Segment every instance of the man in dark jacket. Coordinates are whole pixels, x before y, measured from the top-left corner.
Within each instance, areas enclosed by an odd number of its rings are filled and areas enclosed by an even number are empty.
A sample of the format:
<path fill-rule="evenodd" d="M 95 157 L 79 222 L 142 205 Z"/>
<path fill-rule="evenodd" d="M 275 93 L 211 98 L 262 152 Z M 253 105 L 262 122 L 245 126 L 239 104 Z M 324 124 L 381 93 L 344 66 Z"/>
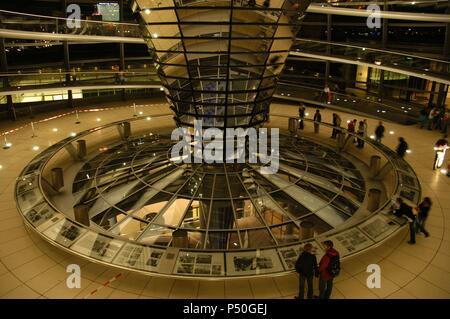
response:
<path fill-rule="evenodd" d="M 315 274 L 318 274 L 318 268 L 316 256 L 312 254 L 312 244 L 308 243 L 304 245 L 303 251 L 297 260 L 295 266 L 296 270 L 299 274 L 299 293 L 296 299 L 304 299 L 305 281 L 307 282 L 307 298 L 312 300 L 313 296 L 313 278 Z"/>
<path fill-rule="evenodd" d="M 320 275 L 319 280 L 319 289 L 320 299 L 329 299 L 331 295 L 332 291 L 334 275 L 330 273 L 330 267 L 335 260 L 339 261 L 339 253 L 333 248 L 334 244 L 331 240 L 327 240 L 323 243 L 326 250 L 325 255 L 321 259 L 319 265 L 319 271 Z"/>
<path fill-rule="evenodd" d="M 410 237 L 410 241 L 407 242 L 410 244 L 415 244 L 415 232 L 414 225 L 416 217 L 415 216 L 413 212 L 412 207 L 403 202 L 402 198 L 398 197 L 396 200 L 396 202 L 395 206 L 393 210 L 394 215 L 398 217 L 403 217 L 407 219 L 409 224 Z"/>
<path fill-rule="evenodd" d="M 381 143 L 381 140 L 384 136 L 385 129 L 382 122 L 380 121 L 378 126 L 376 127 L 375 134 L 375 139 L 377 143 Z"/>
<path fill-rule="evenodd" d="M 319 124 L 321 121 L 321 115 L 320 110 L 317 109 L 314 116 L 314 132 L 317 133 L 319 132 Z"/>
<path fill-rule="evenodd" d="M 396 152 L 399 157 L 403 158 L 405 154 L 408 149 L 408 145 L 404 139 L 405 138 L 401 137 L 399 139 L 399 143 L 397 147 Z"/>

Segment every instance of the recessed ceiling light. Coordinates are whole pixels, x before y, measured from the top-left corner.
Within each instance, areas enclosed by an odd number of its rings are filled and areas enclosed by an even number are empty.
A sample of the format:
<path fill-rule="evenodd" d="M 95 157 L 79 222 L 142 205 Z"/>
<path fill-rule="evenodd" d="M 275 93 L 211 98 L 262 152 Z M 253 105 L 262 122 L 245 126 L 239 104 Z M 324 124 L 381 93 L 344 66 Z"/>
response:
<path fill-rule="evenodd" d="M 99 122 L 101 121 L 101 118 L 97 118 L 96 121 Z"/>
<path fill-rule="evenodd" d="M 148 15 L 149 14 L 151 13 L 151 10 L 147 8 L 147 9 L 144 10 L 144 13 Z"/>
<path fill-rule="evenodd" d="M 58 128 L 53 128 L 52 130 L 53 132 L 57 132 L 58 130 Z"/>
<path fill-rule="evenodd" d="M 38 151 L 39 150 L 39 146 L 33 146 L 32 149 L 34 151 Z"/>

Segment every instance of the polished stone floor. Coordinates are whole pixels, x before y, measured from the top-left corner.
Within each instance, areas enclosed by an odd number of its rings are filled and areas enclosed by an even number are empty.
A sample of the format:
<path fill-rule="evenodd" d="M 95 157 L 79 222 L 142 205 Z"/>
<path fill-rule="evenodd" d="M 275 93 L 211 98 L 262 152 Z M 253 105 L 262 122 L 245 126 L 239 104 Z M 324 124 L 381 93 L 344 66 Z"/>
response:
<path fill-rule="evenodd" d="M 98 265 L 68 254 L 48 244 L 26 229 L 16 209 L 13 194 L 15 179 L 21 170 L 37 153 L 32 146 L 38 146 L 41 150 L 66 137 L 72 132 L 78 132 L 98 125 L 134 116 L 129 102 L 124 102 L 128 107 L 80 114 L 81 124 L 75 126 L 75 115 L 68 115 L 35 124 L 37 137 L 32 138 L 31 128 L 27 126 L 8 135 L 8 141 L 14 145 L 8 150 L 0 149 L 0 298 L 201 298 L 292 298 L 296 295 L 298 279 L 296 274 L 262 278 L 207 281 L 173 279 L 144 276 Z M 407 233 L 405 229 L 379 246 L 365 253 L 344 261 L 341 275 L 336 278 L 332 298 L 450 298 L 450 179 L 438 171 L 431 171 L 434 155 L 433 146 L 440 134 L 415 127 L 389 123 L 385 123 L 387 131 L 394 131 L 393 135 L 387 134 L 383 142 L 394 149 L 399 136 L 404 136 L 413 152 L 405 157 L 415 170 L 421 182 L 423 196 L 430 196 L 434 203 L 427 225 L 431 235 L 428 239 L 418 235 L 416 246 L 407 245 Z M 73 263 L 80 264 L 82 278 L 81 289 L 69 289 L 66 285 L 66 266 Z M 369 289 L 366 285 L 367 274 L 366 266 L 373 263 L 380 264 L 382 277 L 380 289 Z M 160 101 L 138 101 L 137 110 L 145 115 L 165 113 L 169 111 L 166 105 Z M 297 115 L 296 106 L 273 105 L 270 112 L 286 115 Z M 16 123 L 0 123 L 0 133 L 30 123 L 24 120 Z M 368 119 L 369 135 L 373 133 L 377 120 Z M 95 293 L 91 293 L 119 274 L 119 278 Z M 331 111 L 324 110 L 323 121 L 331 122 Z M 152 123 L 155 127 L 172 125 L 170 118 L 165 122 Z M 343 121 L 359 117 L 341 112 Z M 273 117 L 269 125 L 276 126 L 284 120 Z M 309 118 L 315 111 L 308 108 Z M 34 121 L 48 116 L 37 117 Z M 324 140 L 329 137 L 320 135 Z"/>

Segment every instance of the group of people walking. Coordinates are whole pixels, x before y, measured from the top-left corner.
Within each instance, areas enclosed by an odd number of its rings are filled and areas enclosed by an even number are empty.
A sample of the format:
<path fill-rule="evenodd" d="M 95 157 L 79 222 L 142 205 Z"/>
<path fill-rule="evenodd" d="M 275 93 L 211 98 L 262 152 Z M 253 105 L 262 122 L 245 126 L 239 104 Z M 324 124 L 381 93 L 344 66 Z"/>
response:
<path fill-rule="evenodd" d="M 354 142 L 358 148 L 364 148 L 365 140 L 368 130 L 368 124 L 366 119 L 358 121 L 356 118 L 347 122 L 347 132 L 356 134 Z M 341 133 L 342 127 L 341 128 L 342 120 L 339 114 L 333 112 L 332 119 L 332 123 L 333 127 L 332 131 L 331 138 L 335 139 Z M 374 134 L 375 142 L 380 144 L 385 135 L 385 128 L 382 121 L 380 121 L 375 129 Z M 403 159 L 409 147 L 406 141 L 403 137 L 399 137 L 399 141 L 396 151 L 396 154 Z M 315 112 L 313 119 L 314 123 L 314 132 L 318 134 L 320 124 L 322 121 L 322 115 L 318 108 Z M 304 122 L 306 111 L 305 105 L 300 105 L 298 110 L 299 114 L 299 129 L 304 130 Z"/>
<path fill-rule="evenodd" d="M 325 249 L 325 253 L 318 264 L 315 256 L 312 251 L 313 247 L 312 244 L 308 243 L 304 245 L 303 250 L 295 264 L 295 268 L 299 276 L 299 293 L 296 299 L 304 299 L 305 295 L 305 288 L 307 288 L 307 299 L 314 299 L 313 288 L 314 277 L 319 277 L 319 296 L 315 296 L 315 298 L 326 299 L 330 299 L 332 291 L 334 278 L 339 275 L 340 269 L 340 257 L 338 251 L 333 248 L 334 244 L 331 240 L 327 240 L 323 242 Z"/>
<path fill-rule="evenodd" d="M 358 121 L 357 119 L 352 119 L 354 120 L 348 121 L 347 130 L 350 133 L 356 133 L 357 137 L 353 140 L 359 149 L 364 147 L 364 140 L 367 136 L 368 124 L 366 119 Z M 333 127 L 332 131 L 331 138 L 336 139 L 341 132 L 341 128 L 342 120 L 339 114 L 333 112 L 332 119 L 332 123 Z M 384 138 L 386 130 L 382 121 L 379 122 L 374 132 L 374 136 L 375 142 L 381 144 L 383 138 Z M 408 145 L 406 141 L 403 137 L 399 137 L 399 143 L 396 149 L 396 152 L 399 157 L 403 158 L 407 152 L 408 148 Z M 318 108 L 315 112 L 313 120 L 314 122 L 314 132 L 319 133 L 319 126 L 322 121 L 322 115 Z M 306 108 L 303 104 L 299 106 L 299 129 L 304 130 L 304 121 Z"/>
<path fill-rule="evenodd" d="M 434 107 L 428 110 L 423 108 L 420 112 L 418 123 L 419 122 L 421 128 L 427 127 L 428 130 L 440 130 L 442 133 L 447 134 L 450 121 L 450 109 L 444 107 L 442 108 Z"/>
<path fill-rule="evenodd" d="M 368 125 L 366 119 L 360 121 L 353 119 L 354 120 L 348 121 L 347 130 L 350 133 L 356 133 L 359 138 L 355 138 L 354 141 L 358 148 L 364 148 L 364 139 L 367 135 L 367 129 Z M 342 121 L 341 117 L 337 113 L 333 113 L 333 117 L 332 121 L 333 127 L 331 138 L 335 139 L 340 133 L 340 129 Z"/>

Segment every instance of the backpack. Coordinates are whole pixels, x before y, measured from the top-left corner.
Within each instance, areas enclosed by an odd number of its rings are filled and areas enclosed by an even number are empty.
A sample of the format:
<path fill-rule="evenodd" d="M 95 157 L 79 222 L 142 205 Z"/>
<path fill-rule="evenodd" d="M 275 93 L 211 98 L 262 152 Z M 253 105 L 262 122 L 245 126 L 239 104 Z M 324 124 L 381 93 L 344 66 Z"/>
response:
<path fill-rule="evenodd" d="M 339 275 L 340 271 L 340 259 L 338 255 L 334 256 L 332 256 L 328 255 L 328 256 L 330 260 L 329 264 L 327 268 L 327 272 L 332 276 L 335 277 Z"/>

